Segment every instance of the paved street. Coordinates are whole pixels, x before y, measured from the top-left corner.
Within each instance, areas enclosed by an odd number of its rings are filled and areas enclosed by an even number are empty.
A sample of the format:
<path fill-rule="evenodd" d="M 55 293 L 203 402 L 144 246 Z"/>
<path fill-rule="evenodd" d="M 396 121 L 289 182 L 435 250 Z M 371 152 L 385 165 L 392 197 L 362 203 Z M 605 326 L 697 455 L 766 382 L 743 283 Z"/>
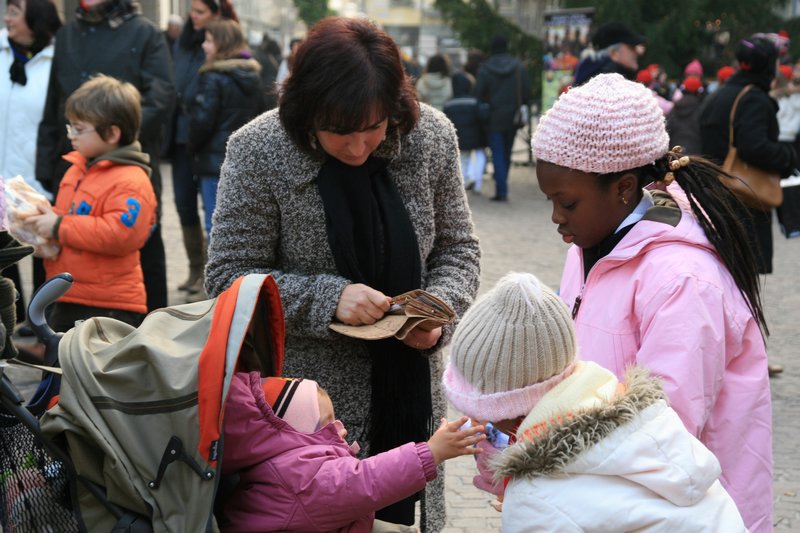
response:
<path fill-rule="evenodd" d="M 775 526 L 778 531 L 800 530 L 800 458 L 797 453 L 797 439 L 800 434 L 800 365 L 794 356 L 800 343 L 800 293 L 797 289 L 798 267 L 800 260 L 800 238 L 789 242 L 779 235 L 776 227 L 775 273 L 766 279 L 764 297 L 766 311 L 772 333 L 769 342 L 771 361 L 787 366 L 785 373 L 771 381 L 774 402 Z M 511 270 L 532 272 L 554 288 L 558 285 L 566 249 L 549 220 L 550 206 L 536 186 L 533 167 L 517 166 L 512 169 L 510 183 L 510 202 L 505 204 L 488 201 L 493 192 L 493 181 L 487 180 L 482 195 L 468 193 L 483 253 L 481 281 L 481 292 L 489 289 L 502 275 Z M 500 531 L 500 515 L 489 506 L 490 497 L 472 486 L 471 481 L 475 471 L 472 457 L 465 457 L 447 462 L 447 490 L 448 524 L 445 533 Z M 164 234 L 169 272 L 170 304 L 181 303 L 183 295 L 173 288 L 185 277 L 187 266 L 176 215 L 172 202 L 169 167 L 164 165 Z M 522 162 L 526 159 L 523 152 L 514 156 Z M 450 418 L 458 415 L 451 409 Z"/>

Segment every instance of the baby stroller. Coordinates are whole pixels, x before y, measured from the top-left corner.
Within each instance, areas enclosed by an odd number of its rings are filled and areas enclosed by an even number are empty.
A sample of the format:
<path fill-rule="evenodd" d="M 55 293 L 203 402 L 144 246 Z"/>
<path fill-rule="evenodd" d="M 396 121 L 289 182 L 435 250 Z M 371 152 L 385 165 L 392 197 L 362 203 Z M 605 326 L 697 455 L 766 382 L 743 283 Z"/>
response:
<path fill-rule="evenodd" d="M 89 531 L 136 532 L 159 531 L 218 531 L 213 504 L 224 491 L 225 480 L 221 480 L 222 428 L 225 401 L 234 370 L 259 371 L 265 376 L 280 374 L 283 360 L 284 331 L 283 314 L 277 286 L 270 276 L 253 274 L 240 278 L 217 299 L 155 310 L 136 328 L 109 318 L 87 319 L 62 336 L 51 331 L 44 319 L 44 308 L 68 290 L 72 279 L 64 274 L 46 282 L 33 297 L 29 313 L 34 330 L 46 346 L 41 384 L 26 404 L 6 372 L 7 362 L 0 364 L 0 525 L 3 531 Z"/>

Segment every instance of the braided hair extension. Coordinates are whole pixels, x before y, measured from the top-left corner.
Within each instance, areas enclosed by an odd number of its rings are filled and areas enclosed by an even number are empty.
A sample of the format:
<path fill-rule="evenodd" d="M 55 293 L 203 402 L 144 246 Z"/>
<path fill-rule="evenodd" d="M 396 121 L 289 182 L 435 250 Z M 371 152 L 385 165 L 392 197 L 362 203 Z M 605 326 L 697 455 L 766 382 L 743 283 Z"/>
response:
<path fill-rule="evenodd" d="M 763 311 L 760 286 L 755 256 L 751 246 L 742 244 L 750 241 L 740 220 L 741 212 L 748 212 L 741 208 L 741 202 L 720 180 L 720 176 L 726 174 L 719 166 L 708 160 L 698 156 L 686 156 L 681 154 L 680 147 L 676 147 L 651 165 L 635 170 L 640 184 L 655 182 L 669 183 L 675 179 L 685 193 L 693 212 L 709 240 L 714 246 L 745 299 L 752 314 L 759 324 L 763 335 L 768 337 L 769 331 Z"/>

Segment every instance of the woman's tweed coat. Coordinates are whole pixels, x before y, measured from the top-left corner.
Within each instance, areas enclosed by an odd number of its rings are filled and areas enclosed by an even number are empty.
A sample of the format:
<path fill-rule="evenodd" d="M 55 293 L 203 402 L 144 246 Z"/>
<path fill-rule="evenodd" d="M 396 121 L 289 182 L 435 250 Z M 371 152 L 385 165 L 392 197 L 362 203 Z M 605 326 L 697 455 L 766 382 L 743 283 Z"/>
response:
<path fill-rule="evenodd" d="M 286 354 L 284 375 L 314 379 L 327 389 L 333 399 L 337 415 L 347 427 L 351 437 L 365 445 L 366 418 L 369 411 L 371 363 L 363 342 L 344 337 L 329 330 L 341 292 L 351 281 L 337 274 L 327 236 L 324 210 L 315 180 L 322 162 L 296 148 L 280 122 L 276 109 L 254 119 L 231 136 L 221 174 L 206 271 L 207 291 L 214 297 L 240 276 L 256 272 L 272 273 L 280 288 L 286 319 Z M 478 288 L 480 252 L 461 180 L 456 134 L 450 121 L 441 113 L 422 103 L 418 126 L 406 137 L 390 132 L 374 154 L 391 160 L 387 170 L 406 206 L 417 237 L 422 265 L 422 287 L 449 303 L 460 317 L 472 302 Z M 437 346 L 425 354 L 430 356 L 435 420 L 445 415 L 445 403 L 441 390 L 441 349 L 450 339 L 454 325 L 446 327 Z M 438 531 L 444 524 L 443 479 L 441 475 L 426 489 L 425 530 Z"/>

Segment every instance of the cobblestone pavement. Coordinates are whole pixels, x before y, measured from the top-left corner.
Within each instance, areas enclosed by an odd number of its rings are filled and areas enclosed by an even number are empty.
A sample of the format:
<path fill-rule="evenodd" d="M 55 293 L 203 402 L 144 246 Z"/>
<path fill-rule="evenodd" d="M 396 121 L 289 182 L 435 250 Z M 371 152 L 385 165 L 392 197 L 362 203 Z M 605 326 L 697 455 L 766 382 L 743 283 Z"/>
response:
<path fill-rule="evenodd" d="M 797 452 L 796 440 L 800 434 L 800 367 L 793 358 L 800 344 L 800 291 L 795 289 L 800 261 L 800 239 L 786 241 L 776 230 L 775 273 L 765 278 L 764 303 L 772 334 L 769 340 L 771 362 L 785 365 L 785 372 L 772 380 L 775 482 L 775 529 L 781 531 L 800 530 L 800 456 Z M 561 241 L 549 219 L 551 208 L 536 186 L 534 167 L 516 166 L 511 170 L 509 203 L 497 203 L 489 200 L 493 192 L 493 183 L 490 179 L 485 182 L 482 194 L 468 193 L 477 232 L 481 240 L 482 256 L 481 291 L 487 290 L 507 271 L 530 271 L 552 287 L 557 287 L 567 247 Z M 448 461 L 446 474 L 448 525 L 444 533 L 500 531 L 500 515 L 490 507 L 491 497 L 472 486 L 471 480 L 475 474 L 474 461 L 470 456 Z M 167 256 L 170 305 L 182 303 L 183 294 L 173 288 L 186 277 L 187 267 L 177 217 L 172 202 L 169 165 L 163 165 L 164 203 L 163 233 Z M 451 409 L 450 418 L 459 415 Z M 515 159 L 524 160 L 524 156 L 516 155 Z"/>

